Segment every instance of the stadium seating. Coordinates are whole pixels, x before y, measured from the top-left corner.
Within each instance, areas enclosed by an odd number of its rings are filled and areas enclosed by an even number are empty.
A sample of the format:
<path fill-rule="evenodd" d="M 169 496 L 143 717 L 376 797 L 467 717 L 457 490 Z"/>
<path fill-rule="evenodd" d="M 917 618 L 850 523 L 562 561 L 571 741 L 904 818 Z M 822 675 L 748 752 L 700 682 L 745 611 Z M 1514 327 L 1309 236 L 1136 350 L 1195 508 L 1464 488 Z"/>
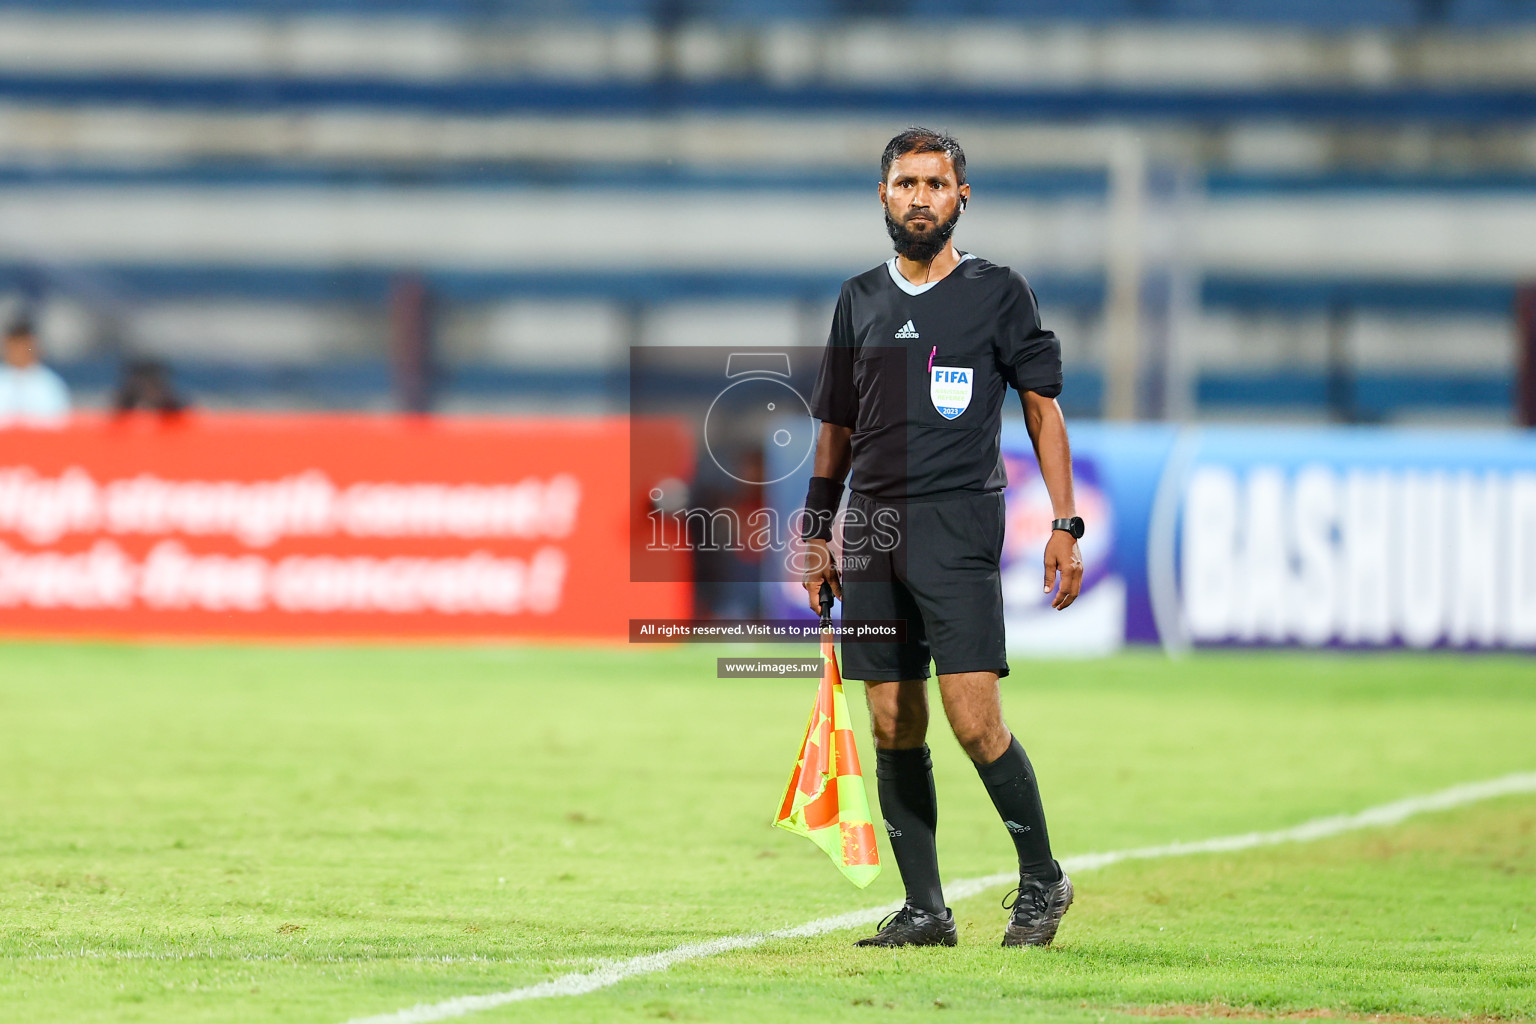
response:
<path fill-rule="evenodd" d="M 874 153 L 892 126 L 920 117 L 953 127 L 970 146 L 978 202 L 960 240 L 1025 269 L 1066 338 L 1078 412 L 1097 405 L 1106 139 L 1128 129 L 1158 174 L 1185 182 L 1184 200 L 1149 179 L 1152 281 L 1174 264 L 1197 300 L 1200 329 L 1186 327 L 1206 412 L 1257 406 L 1321 412 L 1327 334 L 1349 353 L 1383 316 L 1397 325 L 1401 349 L 1357 366 L 1361 419 L 1437 414 L 1448 405 L 1483 419 L 1507 416 L 1514 288 L 1536 271 L 1523 253 L 1536 208 L 1536 96 L 1520 47 L 1493 44 L 1535 20 L 1536 4 L 1493 0 L 1250 3 L 1162 0 L 912 3 L 872 10 L 855 2 L 483 3 L 258 5 L 233 1 L 130 4 L 54 1 L 0 9 L 0 204 L 0 309 L 26 300 L 41 311 L 55 360 L 87 395 L 107 387 L 120 353 L 145 348 L 172 360 L 207 401 L 369 405 L 386 389 L 382 310 L 401 273 L 420 274 L 434 294 L 449 400 L 523 407 L 546 396 L 607 408 L 629 344 L 752 337 L 813 344 L 839 278 L 884 256 L 878 220 L 867 216 Z M 839 242 L 794 270 L 762 257 L 785 189 L 814 193 L 820 224 L 839 224 Z M 633 205 L 669 210 L 671 245 L 611 230 Z M 601 372 L 573 373 L 540 334 L 589 328 L 568 344 Z M 928 41 L 946 58 L 914 66 L 899 56 Z M 1464 324 L 1456 345 L 1440 344 L 1447 320 Z M 132 46 L 103 45 L 111 31 L 131 32 Z M 284 336 L 258 345 L 264 321 Z"/>
<path fill-rule="evenodd" d="M 371 15 L 405 14 L 467 19 L 614 19 L 735 20 L 760 23 L 788 19 L 844 19 L 852 17 L 951 17 L 1088 22 L 1214 22 L 1321 27 L 1408 27 L 1446 24 L 1484 26 L 1536 21 L 1536 5 L 1526 0 L 1205 0 L 950 0 L 901 0 L 878 4 L 863 0 L 412 0 L 302 0 L 257 3 L 241 0 L 27 0 L 29 9 L 83 13 L 165 11 L 180 13 L 234 13 L 273 16 L 326 13 Z"/>

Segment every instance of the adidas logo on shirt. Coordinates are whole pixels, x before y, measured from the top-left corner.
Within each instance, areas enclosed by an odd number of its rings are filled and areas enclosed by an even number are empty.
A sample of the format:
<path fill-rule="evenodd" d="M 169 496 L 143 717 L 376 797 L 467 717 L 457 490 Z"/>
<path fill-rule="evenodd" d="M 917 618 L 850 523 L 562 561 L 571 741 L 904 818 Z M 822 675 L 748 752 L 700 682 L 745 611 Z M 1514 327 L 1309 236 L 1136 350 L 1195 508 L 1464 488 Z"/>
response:
<path fill-rule="evenodd" d="M 921 337 L 912 320 L 909 319 L 901 328 L 896 331 L 894 337 L 898 339 L 915 339 Z"/>

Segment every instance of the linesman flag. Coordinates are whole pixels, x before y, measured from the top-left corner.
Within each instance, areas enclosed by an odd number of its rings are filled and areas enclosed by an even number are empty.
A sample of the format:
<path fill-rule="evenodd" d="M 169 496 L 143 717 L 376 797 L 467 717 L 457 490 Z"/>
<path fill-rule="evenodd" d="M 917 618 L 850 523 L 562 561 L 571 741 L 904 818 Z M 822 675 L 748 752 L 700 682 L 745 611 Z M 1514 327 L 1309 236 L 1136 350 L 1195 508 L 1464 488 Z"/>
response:
<path fill-rule="evenodd" d="M 842 873 L 860 889 L 869 885 L 880 873 L 876 838 L 830 629 L 831 589 L 824 585 L 822 593 L 822 620 L 821 647 L 824 669 L 799 755 L 773 824 L 809 839 L 830 857 Z"/>

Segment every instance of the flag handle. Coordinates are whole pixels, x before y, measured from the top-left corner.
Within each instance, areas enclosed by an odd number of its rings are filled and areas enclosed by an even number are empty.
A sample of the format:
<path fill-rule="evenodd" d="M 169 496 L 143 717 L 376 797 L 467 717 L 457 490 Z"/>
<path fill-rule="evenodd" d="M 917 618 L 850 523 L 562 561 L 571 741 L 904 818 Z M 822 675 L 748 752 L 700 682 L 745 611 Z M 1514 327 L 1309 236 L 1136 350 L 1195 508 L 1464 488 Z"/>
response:
<path fill-rule="evenodd" d="M 819 592 L 820 610 L 820 629 L 829 631 L 832 627 L 831 615 L 834 599 L 833 592 L 829 582 L 823 581 Z"/>

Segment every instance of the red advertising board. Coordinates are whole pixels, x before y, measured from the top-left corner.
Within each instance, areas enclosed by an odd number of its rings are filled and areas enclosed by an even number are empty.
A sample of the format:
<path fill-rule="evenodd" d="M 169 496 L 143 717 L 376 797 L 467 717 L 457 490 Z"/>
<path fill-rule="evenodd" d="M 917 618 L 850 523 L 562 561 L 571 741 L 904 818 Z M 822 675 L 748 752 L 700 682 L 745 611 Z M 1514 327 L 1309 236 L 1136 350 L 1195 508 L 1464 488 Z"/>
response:
<path fill-rule="evenodd" d="M 309 415 L 194 415 L 175 418 L 82 418 L 59 430 L 0 430 L 0 631 L 14 635 L 357 637 L 574 637 L 622 640 L 630 617 L 690 614 L 688 583 L 629 583 L 630 527 L 644 515 L 644 498 L 631 493 L 628 424 L 623 418 L 496 420 Z M 666 470 L 686 478 L 689 466 L 677 463 Z"/>

